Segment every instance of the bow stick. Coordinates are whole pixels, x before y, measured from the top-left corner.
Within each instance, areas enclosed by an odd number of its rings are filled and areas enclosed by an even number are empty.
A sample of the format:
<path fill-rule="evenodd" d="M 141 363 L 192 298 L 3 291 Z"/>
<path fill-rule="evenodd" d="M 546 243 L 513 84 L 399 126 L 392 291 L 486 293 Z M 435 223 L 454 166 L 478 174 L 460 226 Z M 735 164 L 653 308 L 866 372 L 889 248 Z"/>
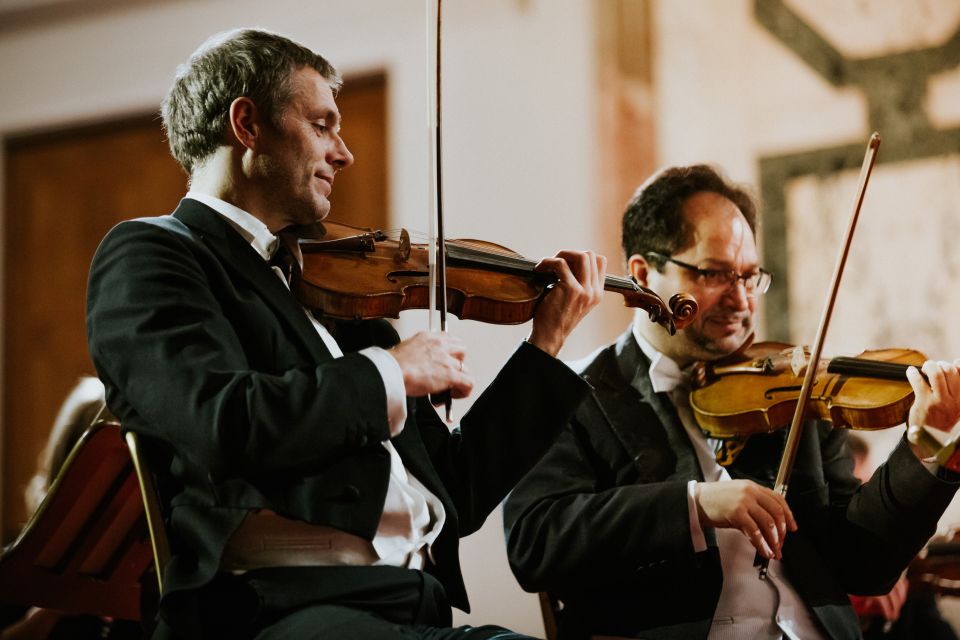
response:
<path fill-rule="evenodd" d="M 817 365 L 820 361 L 823 345 L 837 296 L 840 282 L 865 194 L 866 187 L 873 168 L 880 143 L 880 135 L 875 131 L 870 137 L 861 170 L 851 218 L 843 241 L 832 278 L 831 286 L 821 318 L 800 391 L 777 476 L 774 491 L 783 496 L 787 493 L 789 478 L 792 472 L 803 429 L 803 419 L 807 403 L 811 396 Z M 767 579 L 769 560 L 758 555 L 755 563 L 760 566 L 759 579 Z"/>
<path fill-rule="evenodd" d="M 441 46 L 442 0 L 437 0 L 436 13 L 435 91 L 432 111 L 428 97 L 428 111 L 430 112 L 432 125 L 428 133 L 432 140 L 432 149 L 430 179 L 430 191 L 432 199 L 429 246 L 430 272 L 429 313 L 428 329 L 432 331 L 434 327 L 434 309 L 439 311 L 439 330 L 445 333 L 447 329 L 446 261 L 446 253 L 443 216 L 442 171 L 442 138 L 441 105 L 442 96 L 441 71 Z M 449 390 L 432 394 L 429 401 L 436 406 L 443 405 L 447 422 L 451 421 L 452 396 Z M 428 28 L 427 33 L 427 68 L 429 69 L 431 42 Z M 427 23 L 429 25 L 430 0 L 425 0 Z M 431 95 L 428 72 L 427 77 L 427 96 Z"/>

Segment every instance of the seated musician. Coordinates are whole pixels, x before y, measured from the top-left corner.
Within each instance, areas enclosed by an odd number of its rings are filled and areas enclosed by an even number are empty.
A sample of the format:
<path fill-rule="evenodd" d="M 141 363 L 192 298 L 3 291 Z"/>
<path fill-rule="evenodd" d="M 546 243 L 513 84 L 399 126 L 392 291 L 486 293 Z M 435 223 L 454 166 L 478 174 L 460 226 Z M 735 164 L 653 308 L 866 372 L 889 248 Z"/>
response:
<path fill-rule="evenodd" d="M 555 357 L 567 336 L 601 297 L 605 260 L 590 253 L 564 252 L 542 261 L 537 270 L 552 273 L 558 282 L 539 303 L 530 333 L 452 433 L 424 397 L 448 389 L 455 398 L 469 394 L 474 382 L 464 367 L 465 345 L 455 337 L 425 331 L 401 342 L 386 320 L 334 324 L 305 308 L 291 295 L 289 261 L 276 260 L 279 232 L 325 219 L 336 174 L 354 161 L 342 137 L 335 95 L 341 80 L 323 57 L 281 36 L 256 30 L 240 30 L 211 38 L 181 67 L 161 110 L 172 152 L 190 176 L 190 189 L 173 215 L 122 222 L 105 237 L 91 266 L 87 310 L 89 351 L 106 388 L 107 404 L 125 428 L 139 434 L 168 515 L 173 557 L 166 568 L 157 637 L 300 638 L 514 638 L 498 626 L 451 629 L 451 606 L 469 607 L 458 559 L 458 538 L 477 530 L 494 507 L 549 446 L 587 392 L 587 384 Z"/>
<path fill-rule="evenodd" d="M 857 638 L 861 631 L 847 593 L 887 593 L 928 538 L 958 487 L 954 473 L 922 461 L 904 439 L 870 481 L 860 486 L 845 446 L 848 431 L 810 422 L 804 429 L 786 500 L 772 490 L 788 429 L 750 437 L 738 452 L 703 435 L 690 411 L 688 370 L 695 361 L 714 361 L 738 350 L 753 332 L 755 305 L 771 281 L 759 261 L 755 238 L 757 210 L 749 195 L 708 165 L 667 168 L 640 187 L 624 213 L 622 240 L 631 275 L 663 297 L 686 291 L 698 301 L 700 312 L 690 325 L 670 340 L 665 332 L 638 321 L 586 365 L 582 372 L 594 390 L 551 450 L 519 484 L 505 503 L 505 523 L 509 561 L 520 584 L 529 591 L 546 591 L 564 604 L 557 615 L 562 639 L 604 636 L 655 638 Z M 909 416 L 912 423 L 949 430 L 960 416 L 960 373 L 955 365 L 928 362 L 922 366 L 930 385 L 913 368 L 908 374 L 918 396 Z M 770 561 L 768 578 L 760 581 L 754 562 L 756 554 Z"/>

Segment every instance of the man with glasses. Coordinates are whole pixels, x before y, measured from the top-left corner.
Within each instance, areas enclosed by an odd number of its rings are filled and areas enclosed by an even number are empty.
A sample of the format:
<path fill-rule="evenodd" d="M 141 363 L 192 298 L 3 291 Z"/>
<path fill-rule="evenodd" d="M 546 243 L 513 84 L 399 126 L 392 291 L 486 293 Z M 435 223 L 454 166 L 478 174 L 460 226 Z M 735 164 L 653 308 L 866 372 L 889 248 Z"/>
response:
<path fill-rule="evenodd" d="M 593 355 L 581 373 L 594 390 L 550 452 L 518 485 L 504 507 L 509 563 L 524 589 L 550 593 L 562 639 L 602 636 L 657 638 L 856 638 L 861 633 L 846 593 L 885 593 L 934 530 L 938 519 L 957 489 L 953 474 L 917 459 L 905 439 L 871 481 L 860 488 L 845 446 L 847 432 L 822 423 L 806 425 L 790 485 L 789 500 L 772 491 L 787 431 L 755 436 L 734 446 L 701 433 L 689 407 L 689 373 L 694 362 L 718 360 L 741 349 L 753 335 L 757 299 L 769 288 L 772 276 L 761 267 L 755 241 L 757 210 L 749 194 L 706 165 L 665 169 L 639 188 L 623 218 L 623 244 L 631 276 L 666 299 L 681 291 L 695 296 L 701 310 L 693 322 L 675 336 L 638 318 L 617 342 Z M 930 386 L 915 369 L 909 375 L 919 398 L 911 412 L 911 422 L 949 430 L 960 416 L 960 373 L 954 365 L 928 363 L 923 368 Z M 770 561 L 768 578 L 761 581 L 753 561 L 758 556 Z"/>

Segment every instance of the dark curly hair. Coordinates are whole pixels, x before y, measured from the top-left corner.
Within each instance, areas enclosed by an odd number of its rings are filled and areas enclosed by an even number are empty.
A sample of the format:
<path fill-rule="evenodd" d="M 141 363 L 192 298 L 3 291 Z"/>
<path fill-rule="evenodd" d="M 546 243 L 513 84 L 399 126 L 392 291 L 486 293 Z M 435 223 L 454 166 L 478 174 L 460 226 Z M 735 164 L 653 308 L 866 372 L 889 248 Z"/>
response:
<path fill-rule="evenodd" d="M 714 192 L 732 201 L 744 215 L 752 232 L 756 235 L 757 207 L 753 198 L 745 188 L 731 183 L 714 166 L 700 165 L 667 168 L 651 176 L 637 191 L 628 204 L 622 220 L 622 245 L 626 258 L 638 254 L 644 256 L 649 252 L 670 256 L 692 244 L 692 230 L 683 217 L 683 206 L 687 199 L 700 192 Z M 665 264 L 663 260 L 648 259 L 659 272 Z"/>
<path fill-rule="evenodd" d="M 224 142 L 230 104 L 237 98 L 243 96 L 251 99 L 272 123 L 277 124 L 290 97 L 290 77 L 297 70 L 305 67 L 314 69 L 329 82 L 335 94 L 342 82 L 336 70 L 326 59 L 307 48 L 278 34 L 252 29 L 240 29 L 213 36 L 198 48 L 186 63 L 179 66 L 174 82 L 161 107 L 161 113 L 172 154 L 189 174 Z"/>

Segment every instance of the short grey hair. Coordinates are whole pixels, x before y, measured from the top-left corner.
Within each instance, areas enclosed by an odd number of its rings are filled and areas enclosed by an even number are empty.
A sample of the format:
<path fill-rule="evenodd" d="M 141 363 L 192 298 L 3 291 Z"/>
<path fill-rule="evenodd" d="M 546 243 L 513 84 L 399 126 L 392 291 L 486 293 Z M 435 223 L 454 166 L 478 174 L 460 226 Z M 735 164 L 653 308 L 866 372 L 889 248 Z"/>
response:
<path fill-rule="evenodd" d="M 161 106 L 161 114 L 172 154 L 189 175 L 224 142 L 230 105 L 238 97 L 249 97 L 272 123 L 278 124 L 291 95 L 290 76 L 301 68 L 313 68 L 327 80 L 335 94 L 341 85 L 341 79 L 336 69 L 326 59 L 307 48 L 281 35 L 254 29 L 240 29 L 212 36 L 195 51 L 187 62 L 178 67 L 174 82 Z"/>

